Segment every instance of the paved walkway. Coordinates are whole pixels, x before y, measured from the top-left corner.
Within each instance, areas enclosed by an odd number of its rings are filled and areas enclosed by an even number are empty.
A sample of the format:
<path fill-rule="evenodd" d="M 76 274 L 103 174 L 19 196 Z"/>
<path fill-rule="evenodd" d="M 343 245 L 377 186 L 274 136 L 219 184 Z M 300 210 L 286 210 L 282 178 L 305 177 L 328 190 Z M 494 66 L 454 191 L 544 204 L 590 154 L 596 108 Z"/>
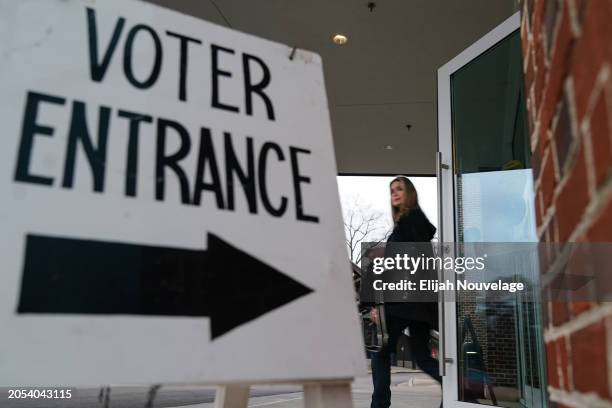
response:
<path fill-rule="evenodd" d="M 7 399 L 7 388 L 0 388 L 0 407 L 5 408 L 142 408 L 147 407 L 148 387 L 124 387 L 112 387 L 109 393 L 104 395 L 99 388 L 72 388 L 72 399 L 56 400 L 32 399 Z M 424 373 L 409 369 L 394 368 L 392 376 L 392 408 L 438 408 L 440 399 L 440 387 Z M 164 386 L 156 393 L 153 408 L 213 408 L 215 388 L 199 386 Z M 252 387 L 248 407 L 293 408 L 302 408 L 304 403 L 302 389 L 299 385 L 268 386 L 260 385 Z M 372 389 L 371 377 L 367 375 L 356 379 L 352 385 L 352 394 L 355 408 L 369 408 Z"/>
<path fill-rule="evenodd" d="M 438 408 L 440 403 L 440 388 L 436 382 L 423 373 L 410 370 L 403 370 L 399 369 L 392 376 L 392 408 Z M 302 391 L 281 394 L 253 397 L 249 398 L 249 407 L 294 408 L 303 408 L 304 404 Z M 372 389 L 371 377 L 358 377 L 352 385 L 352 392 L 354 408 L 368 408 L 370 404 Z M 172 408 L 214 408 L 214 402 L 191 405 Z"/>

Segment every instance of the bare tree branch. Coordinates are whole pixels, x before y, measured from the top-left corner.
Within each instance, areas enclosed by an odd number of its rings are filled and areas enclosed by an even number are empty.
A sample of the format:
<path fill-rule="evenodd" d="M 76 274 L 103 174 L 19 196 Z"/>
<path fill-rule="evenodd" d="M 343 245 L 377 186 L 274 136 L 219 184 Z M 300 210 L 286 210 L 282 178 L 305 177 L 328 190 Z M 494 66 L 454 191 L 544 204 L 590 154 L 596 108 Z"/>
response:
<path fill-rule="evenodd" d="M 364 204 L 359 197 L 352 197 L 343 203 L 344 215 L 345 240 L 351 261 L 357 264 L 361 262 L 362 257 L 361 250 L 361 244 L 365 242 L 370 242 L 376 244 L 383 242 L 387 239 L 391 231 L 389 221 L 384 219 L 384 214 L 371 208 L 371 206 Z"/>

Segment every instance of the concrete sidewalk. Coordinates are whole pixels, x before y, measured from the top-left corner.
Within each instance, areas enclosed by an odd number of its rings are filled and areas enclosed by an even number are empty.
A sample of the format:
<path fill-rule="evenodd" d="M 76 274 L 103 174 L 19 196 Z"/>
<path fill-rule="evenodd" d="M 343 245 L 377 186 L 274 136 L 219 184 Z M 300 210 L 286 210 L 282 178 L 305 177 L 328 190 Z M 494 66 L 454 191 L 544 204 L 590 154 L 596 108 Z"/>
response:
<path fill-rule="evenodd" d="M 395 367 L 392 371 L 392 408 L 436 408 L 440 406 L 441 391 L 439 385 L 425 374 L 419 371 L 406 369 L 399 367 Z M 252 397 L 249 400 L 249 407 L 300 408 L 304 407 L 303 392 L 292 392 L 282 394 Z M 357 378 L 352 385 L 352 393 L 354 408 L 369 408 L 371 400 L 372 386 L 371 376 Z M 214 402 L 176 407 L 171 408 L 214 408 Z"/>
<path fill-rule="evenodd" d="M 0 388 L 0 406 L 10 408 L 146 408 L 150 393 L 150 387 L 134 386 L 112 386 L 107 395 L 99 388 L 72 388 L 72 398 L 63 400 L 29 399 L 7 399 L 7 388 Z M 435 408 L 439 406 L 441 388 L 424 373 L 395 366 L 392 370 L 392 398 L 393 408 Z M 214 408 L 215 387 L 192 385 L 166 385 L 157 390 L 152 406 L 156 408 L 175 408 L 179 407 L 198 408 Z M 251 388 L 249 407 L 295 408 L 304 406 L 302 386 L 294 385 L 256 385 Z M 372 390 L 371 374 L 355 379 L 352 385 L 352 396 L 355 408 L 369 408 Z"/>

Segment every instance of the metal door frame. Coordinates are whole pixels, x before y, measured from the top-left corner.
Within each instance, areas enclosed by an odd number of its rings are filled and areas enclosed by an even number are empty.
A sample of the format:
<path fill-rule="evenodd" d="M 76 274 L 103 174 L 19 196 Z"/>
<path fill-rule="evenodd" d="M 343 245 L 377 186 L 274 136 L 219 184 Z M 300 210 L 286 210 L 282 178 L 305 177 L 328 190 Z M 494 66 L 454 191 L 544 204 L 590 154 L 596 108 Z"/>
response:
<path fill-rule="evenodd" d="M 455 242 L 455 213 L 456 193 L 454 188 L 455 184 L 455 167 L 453 151 L 452 125 L 451 76 L 458 70 L 494 46 L 509 35 L 520 28 L 520 12 L 517 12 L 492 30 L 447 63 L 438 69 L 437 83 L 438 91 L 438 155 L 439 211 L 440 241 L 448 243 Z M 456 303 L 452 302 L 444 303 L 442 299 L 442 305 L 443 320 L 440 325 L 442 338 L 439 358 L 443 362 L 443 403 L 445 407 L 474 408 L 483 405 L 459 401 L 458 376 Z M 454 280 L 454 276 L 448 274 L 443 278 Z"/>

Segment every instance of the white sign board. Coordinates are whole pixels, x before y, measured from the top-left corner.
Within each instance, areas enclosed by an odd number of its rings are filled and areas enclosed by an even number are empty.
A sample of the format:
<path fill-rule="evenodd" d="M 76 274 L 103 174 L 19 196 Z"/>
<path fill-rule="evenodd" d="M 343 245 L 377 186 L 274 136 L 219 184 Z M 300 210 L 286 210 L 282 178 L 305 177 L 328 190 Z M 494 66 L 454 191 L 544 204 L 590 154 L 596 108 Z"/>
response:
<path fill-rule="evenodd" d="M 112 383 L 210 383 L 345 378 L 364 373 L 365 361 L 346 251 L 335 175 L 336 170 L 321 61 L 318 55 L 298 49 L 290 60 L 291 48 L 141 2 L 120 0 L 0 0 L 0 201 L 0 277 L 0 385 L 92 385 Z"/>

